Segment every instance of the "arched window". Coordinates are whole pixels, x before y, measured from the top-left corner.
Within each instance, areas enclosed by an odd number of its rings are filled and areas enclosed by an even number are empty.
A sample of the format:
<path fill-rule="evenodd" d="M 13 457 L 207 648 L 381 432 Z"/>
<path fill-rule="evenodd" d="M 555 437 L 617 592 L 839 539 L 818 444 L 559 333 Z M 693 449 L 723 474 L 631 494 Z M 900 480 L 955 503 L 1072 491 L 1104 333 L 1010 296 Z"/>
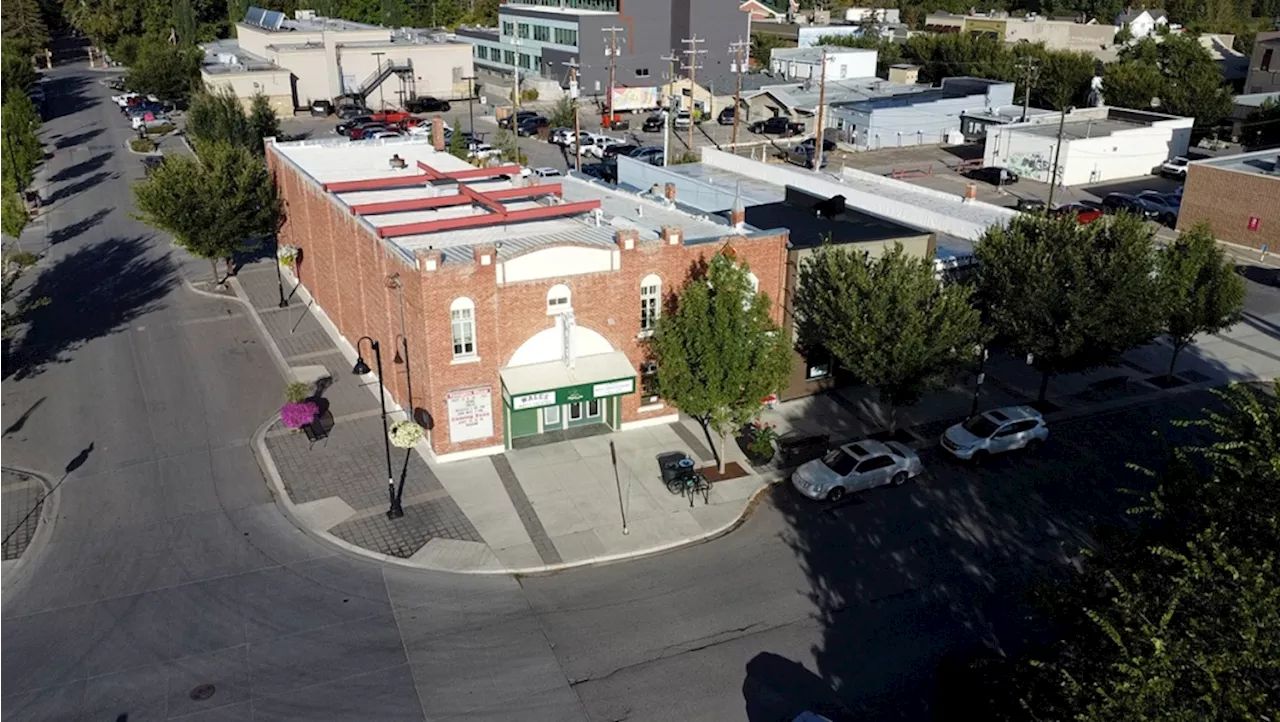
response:
<path fill-rule="evenodd" d="M 651 331 L 656 327 L 656 323 L 660 313 L 661 287 L 662 283 L 660 277 L 655 274 L 650 274 L 642 279 L 640 287 L 641 322 L 640 327 L 642 331 Z"/>
<path fill-rule="evenodd" d="M 750 285 L 752 294 L 759 294 L 759 278 L 753 273 L 748 271 L 747 278 Z"/>
<path fill-rule="evenodd" d="M 456 298 L 450 306 L 452 329 L 453 353 L 455 358 L 475 356 L 476 352 L 474 303 L 468 298 Z"/>
<path fill-rule="evenodd" d="M 548 291 L 546 299 L 546 309 L 548 315 L 557 315 L 571 309 L 571 291 L 565 284 L 556 284 Z"/>

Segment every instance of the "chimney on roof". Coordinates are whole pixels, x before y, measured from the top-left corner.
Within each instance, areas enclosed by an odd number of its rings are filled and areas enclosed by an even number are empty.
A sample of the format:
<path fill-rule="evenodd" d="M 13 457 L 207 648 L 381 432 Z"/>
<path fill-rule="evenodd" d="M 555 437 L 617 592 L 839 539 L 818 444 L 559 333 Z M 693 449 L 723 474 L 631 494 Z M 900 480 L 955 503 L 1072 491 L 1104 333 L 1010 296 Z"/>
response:
<path fill-rule="evenodd" d="M 675 226 L 661 226 L 661 236 L 665 244 L 670 245 L 682 245 L 682 228 Z"/>
<path fill-rule="evenodd" d="M 420 267 L 424 270 L 430 272 L 438 270 L 443 260 L 441 251 L 432 249 L 416 251 L 415 255 L 419 262 Z"/>
<path fill-rule="evenodd" d="M 636 247 L 638 240 L 638 231 L 631 229 L 619 229 L 615 235 L 615 240 L 620 250 L 632 250 Z"/>
<path fill-rule="evenodd" d="M 493 265 L 496 252 L 493 246 L 484 245 L 475 247 L 474 252 L 474 260 L 478 265 L 485 266 Z"/>
<path fill-rule="evenodd" d="M 745 231 L 745 208 L 740 199 L 736 198 L 734 203 L 730 211 L 729 218 L 731 224 L 735 232 L 741 233 Z"/>
<path fill-rule="evenodd" d="M 444 129 L 444 122 L 440 115 L 435 115 L 432 120 L 432 144 L 434 149 L 442 152 L 445 150 Z"/>

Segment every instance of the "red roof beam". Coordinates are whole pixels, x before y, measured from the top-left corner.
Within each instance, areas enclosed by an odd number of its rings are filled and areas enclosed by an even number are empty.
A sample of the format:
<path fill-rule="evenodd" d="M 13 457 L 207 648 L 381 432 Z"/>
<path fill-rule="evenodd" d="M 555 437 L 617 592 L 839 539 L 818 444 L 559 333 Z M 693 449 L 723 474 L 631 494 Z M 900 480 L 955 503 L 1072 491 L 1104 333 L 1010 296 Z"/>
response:
<path fill-rule="evenodd" d="M 521 168 L 518 164 L 513 164 L 484 168 L 474 168 L 452 171 L 440 171 L 418 160 L 417 166 L 422 170 L 434 178 L 460 180 L 491 178 L 503 175 L 514 176 L 519 175 Z"/>
<path fill-rule="evenodd" d="M 504 217 L 500 214 L 482 214 L 464 217 L 380 227 L 377 234 L 383 238 L 413 235 L 465 228 L 493 226 L 499 226 L 509 222 L 535 220 L 568 216 L 588 212 L 600 206 L 599 201 L 593 200 L 507 212 Z"/>
<path fill-rule="evenodd" d="M 458 189 L 459 194 L 465 195 L 473 200 L 476 204 L 484 207 L 497 214 L 506 214 L 506 209 L 501 203 L 485 194 L 468 187 L 467 185 L 459 184 Z"/>
<path fill-rule="evenodd" d="M 353 215 L 372 215 L 388 213 L 413 211 L 472 204 L 472 199 L 465 195 L 457 194 L 440 196 L 351 205 L 350 209 Z"/>
<path fill-rule="evenodd" d="M 325 191 L 336 193 L 388 189 L 393 188 L 408 187 L 425 184 L 433 177 L 428 174 L 412 176 L 401 176 L 358 180 L 330 182 L 323 185 Z"/>

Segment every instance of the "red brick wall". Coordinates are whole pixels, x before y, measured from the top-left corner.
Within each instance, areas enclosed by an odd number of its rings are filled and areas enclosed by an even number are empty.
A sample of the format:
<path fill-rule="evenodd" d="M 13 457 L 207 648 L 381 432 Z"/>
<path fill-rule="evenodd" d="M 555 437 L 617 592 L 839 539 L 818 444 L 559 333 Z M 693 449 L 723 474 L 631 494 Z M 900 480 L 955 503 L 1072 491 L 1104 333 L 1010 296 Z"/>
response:
<path fill-rule="evenodd" d="M 1280 244 L 1280 177 L 1234 171 L 1221 168 L 1193 164 L 1189 167 L 1177 227 L 1178 231 L 1187 231 L 1198 222 L 1208 222 L 1218 240 L 1258 249 L 1266 242 L 1273 252 Z M 1257 231 L 1249 231 L 1249 223 L 1251 216 L 1259 219 Z"/>
<path fill-rule="evenodd" d="M 652 240 L 620 251 L 620 270 L 497 285 L 496 260 L 488 266 L 456 250 L 435 271 L 427 270 L 429 259 L 439 255 L 420 251 L 418 270 L 404 264 L 352 216 L 340 209 L 313 181 L 302 176 L 291 164 L 272 157 L 288 215 L 280 234 L 282 242 L 303 249 L 298 276 L 348 341 L 367 335 L 382 341 L 386 382 L 400 405 L 406 405 L 402 368 L 390 364 L 400 320 L 395 292 L 385 286 L 386 275 L 399 272 L 404 285 L 406 324 L 413 375 L 414 406 L 425 410 L 432 420 L 431 445 L 438 455 L 503 444 L 500 370 L 522 344 L 539 331 L 555 326 L 546 312 L 546 293 L 556 283 L 570 287 L 577 325 L 601 334 L 614 348 L 625 352 L 637 369 L 646 356 L 640 334 L 639 293 L 641 279 L 653 272 L 661 277 L 664 296 L 680 289 L 695 263 L 708 259 L 731 241 L 736 255 L 759 279 L 759 289 L 774 301 L 773 317 L 781 324 L 786 272 L 786 234 L 746 238 L 735 236 L 689 246 Z M 446 395 L 451 391 L 488 385 L 493 399 L 494 437 L 455 444 L 449 437 Z M 477 362 L 453 363 L 450 305 L 459 297 L 469 297 L 475 305 Z M 639 380 L 636 393 L 623 397 L 622 420 L 626 422 L 669 413 L 674 409 L 640 412 Z M 477 255 L 494 249 L 477 249 Z"/>

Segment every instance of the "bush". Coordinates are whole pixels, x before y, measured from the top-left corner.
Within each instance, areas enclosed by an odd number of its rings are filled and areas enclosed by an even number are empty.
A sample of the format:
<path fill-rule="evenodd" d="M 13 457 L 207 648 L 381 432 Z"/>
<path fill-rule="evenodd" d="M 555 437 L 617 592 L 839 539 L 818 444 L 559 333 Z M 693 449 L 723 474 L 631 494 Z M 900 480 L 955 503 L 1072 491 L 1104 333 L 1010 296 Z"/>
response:
<path fill-rule="evenodd" d="M 699 154 L 691 151 L 686 151 L 681 154 L 673 157 L 670 161 L 671 164 L 698 163 L 701 159 Z"/>
<path fill-rule="evenodd" d="M 310 391 L 310 385 L 302 382 L 293 382 L 287 385 L 285 392 L 286 400 L 291 403 L 299 403 L 306 400 Z"/>
<path fill-rule="evenodd" d="M 155 151 L 157 146 L 150 138 L 134 138 L 129 141 L 129 146 L 132 151 L 139 153 L 149 153 Z"/>
<path fill-rule="evenodd" d="M 539 94 L 537 90 L 532 88 L 521 91 L 520 95 L 521 101 L 535 101 L 539 99 Z"/>
<path fill-rule="evenodd" d="M 759 421 L 755 421 L 750 427 L 747 451 L 753 456 L 762 459 L 772 457 L 774 453 L 774 443 L 777 438 L 776 426 Z"/>
<path fill-rule="evenodd" d="M 165 123 L 157 126 L 153 126 L 146 128 L 146 132 L 150 135 L 162 135 L 175 131 L 175 126 L 169 123 Z"/>

